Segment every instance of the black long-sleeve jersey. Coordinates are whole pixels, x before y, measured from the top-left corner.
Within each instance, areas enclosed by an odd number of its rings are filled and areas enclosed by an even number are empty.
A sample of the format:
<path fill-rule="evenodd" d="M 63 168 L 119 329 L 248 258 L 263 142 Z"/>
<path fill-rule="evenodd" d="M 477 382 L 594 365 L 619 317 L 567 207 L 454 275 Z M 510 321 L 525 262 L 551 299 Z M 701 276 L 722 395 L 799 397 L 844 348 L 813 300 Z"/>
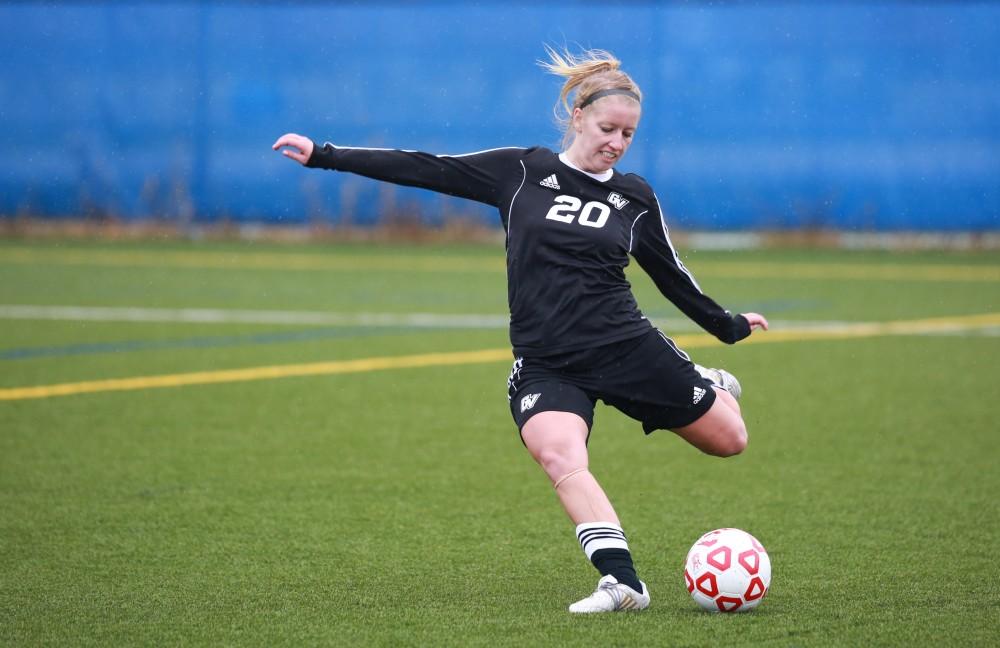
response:
<path fill-rule="evenodd" d="M 745 317 L 731 315 L 703 292 L 674 250 L 655 193 L 640 176 L 612 171 L 599 176 L 576 169 L 564 158 L 545 148 L 501 148 L 463 155 L 434 155 L 416 151 L 338 147 L 328 143 L 315 148 L 306 166 L 349 172 L 402 185 L 420 187 L 497 206 L 506 235 L 510 337 L 515 355 L 523 357 L 545 356 L 603 345 L 639 336 L 652 327 L 638 307 L 624 272 L 631 254 L 668 299 L 696 323 L 722 341 L 731 344 L 749 335 L 751 329 Z"/>

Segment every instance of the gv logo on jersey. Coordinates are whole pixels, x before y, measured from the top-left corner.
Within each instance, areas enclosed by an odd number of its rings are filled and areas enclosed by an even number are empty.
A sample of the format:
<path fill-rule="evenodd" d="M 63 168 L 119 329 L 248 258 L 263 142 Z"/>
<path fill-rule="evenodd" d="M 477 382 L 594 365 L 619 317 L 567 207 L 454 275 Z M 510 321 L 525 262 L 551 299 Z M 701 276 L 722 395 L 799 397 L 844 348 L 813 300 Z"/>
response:
<path fill-rule="evenodd" d="M 629 201 L 616 192 L 611 192 L 607 199 L 616 209 L 621 210 L 629 203 Z"/>

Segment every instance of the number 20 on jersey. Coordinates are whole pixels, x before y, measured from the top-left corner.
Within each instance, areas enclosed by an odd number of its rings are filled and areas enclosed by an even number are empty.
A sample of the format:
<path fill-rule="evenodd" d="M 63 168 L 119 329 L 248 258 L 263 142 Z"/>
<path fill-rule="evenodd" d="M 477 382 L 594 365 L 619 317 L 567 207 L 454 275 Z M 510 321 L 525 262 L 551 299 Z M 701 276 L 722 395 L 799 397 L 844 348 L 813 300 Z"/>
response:
<path fill-rule="evenodd" d="M 603 228 L 610 215 L 610 207 L 601 202 L 591 201 L 584 204 L 579 198 L 567 195 L 560 195 L 555 198 L 555 203 L 547 213 L 546 218 L 566 223 L 571 223 L 575 220 L 581 225 L 594 228 Z"/>

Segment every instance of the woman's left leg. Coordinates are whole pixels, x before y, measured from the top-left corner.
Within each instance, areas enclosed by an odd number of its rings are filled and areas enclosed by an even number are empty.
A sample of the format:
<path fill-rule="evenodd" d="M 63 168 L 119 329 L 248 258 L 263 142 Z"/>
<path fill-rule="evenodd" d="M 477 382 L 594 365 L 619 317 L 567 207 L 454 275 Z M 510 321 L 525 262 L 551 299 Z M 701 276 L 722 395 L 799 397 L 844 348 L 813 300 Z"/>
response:
<path fill-rule="evenodd" d="M 706 454 L 723 457 L 739 454 L 745 449 L 748 443 L 748 434 L 736 400 L 726 391 L 720 388 L 715 388 L 716 398 L 709 410 L 691 424 L 673 429 L 675 433 Z"/>

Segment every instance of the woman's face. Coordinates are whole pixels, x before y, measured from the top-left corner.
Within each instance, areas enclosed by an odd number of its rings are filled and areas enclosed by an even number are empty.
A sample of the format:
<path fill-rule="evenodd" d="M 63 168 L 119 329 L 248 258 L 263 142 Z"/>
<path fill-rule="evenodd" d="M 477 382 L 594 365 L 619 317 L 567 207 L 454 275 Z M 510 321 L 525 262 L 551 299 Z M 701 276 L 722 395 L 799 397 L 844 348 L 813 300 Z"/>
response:
<path fill-rule="evenodd" d="M 638 102 L 620 95 L 611 95 L 597 100 L 585 109 L 576 108 L 573 113 L 572 126 L 576 132 L 575 138 L 567 152 L 572 162 L 580 168 L 591 173 L 602 173 L 612 168 L 624 155 L 631 143 L 642 111 Z"/>

